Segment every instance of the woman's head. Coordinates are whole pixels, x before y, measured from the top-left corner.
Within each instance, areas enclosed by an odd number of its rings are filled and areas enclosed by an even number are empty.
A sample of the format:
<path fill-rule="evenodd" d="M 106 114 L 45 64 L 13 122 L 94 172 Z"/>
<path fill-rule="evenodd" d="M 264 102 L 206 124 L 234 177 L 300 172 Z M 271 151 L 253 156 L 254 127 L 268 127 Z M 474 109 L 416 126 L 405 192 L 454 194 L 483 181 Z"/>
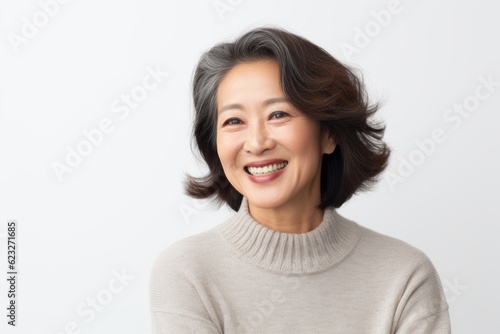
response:
<path fill-rule="evenodd" d="M 217 151 L 225 176 L 236 190 L 247 198 L 250 210 L 283 208 L 288 213 L 290 208 L 311 206 L 316 208 L 320 202 L 320 179 L 322 155 L 332 153 L 335 147 L 333 139 L 326 131 L 322 133 L 320 122 L 309 118 L 296 108 L 286 97 L 281 87 L 279 65 L 274 59 L 238 63 L 226 74 L 218 86 L 217 95 L 217 126 L 216 143 Z"/>
<path fill-rule="evenodd" d="M 233 101 L 230 97 L 235 95 L 234 82 L 224 85 L 229 80 L 246 71 L 247 75 L 260 68 L 262 73 L 275 72 L 280 86 L 282 100 L 274 106 L 280 110 L 286 107 L 303 121 L 304 131 L 311 137 L 310 129 L 316 129 L 316 150 L 309 158 L 315 157 L 319 161 L 307 162 L 313 166 L 318 165 L 317 174 L 319 207 L 324 208 L 331 206 L 339 207 L 357 191 L 368 189 L 387 165 L 390 149 L 381 141 L 385 127 L 369 122 L 369 118 L 377 109 L 377 105 L 370 106 L 360 80 L 356 75 L 321 48 L 303 38 L 280 29 L 272 28 L 260 28 L 249 31 L 232 43 L 218 44 L 202 55 L 195 72 L 193 83 L 193 94 L 195 111 L 194 134 L 197 146 L 210 171 L 207 176 L 200 178 L 188 177 L 186 185 L 187 194 L 197 198 L 215 197 L 235 210 L 240 206 L 243 194 L 249 190 L 241 185 L 230 168 L 242 167 L 244 163 L 266 162 L 269 158 L 276 160 L 301 158 L 287 148 L 287 140 L 295 140 L 279 133 L 278 124 L 272 109 L 259 109 L 251 107 L 252 99 L 243 107 L 237 99 Z M 228 106 L 224 114 L 232 112 L 237 116 L 224 119 L 238 119 L 229 122 L 230 127 L 223 127 L 221 102 Z M 239 147 L 240 153 L 233 153 L 231 160 L 227 160 L 227 147 L 234 151 Z M 245 108 L 253 110 L 254 114 L 241 114 Z M 234 162 L 223 167 L 221 159 Z M 249 174 L 248 166 L 244 166 L 245 173 Z M 272 114 L 273 120 L 265 117 Z M 292 165 L 284 167 L 293 170 Z M 260 140 L 254 136 L 262 136 Z M 251 117 L 246 120 L 240 118 Z"/>

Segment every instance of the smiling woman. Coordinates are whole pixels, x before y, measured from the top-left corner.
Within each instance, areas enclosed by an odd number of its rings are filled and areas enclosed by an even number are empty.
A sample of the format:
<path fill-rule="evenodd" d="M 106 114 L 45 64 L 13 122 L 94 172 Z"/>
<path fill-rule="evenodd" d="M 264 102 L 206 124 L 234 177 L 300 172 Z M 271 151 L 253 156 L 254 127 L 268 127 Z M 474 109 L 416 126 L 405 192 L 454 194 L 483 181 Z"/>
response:
<path fill-rule="evenodd" d="M 158 258 L 152 271 L 150 296 L 154 333 L 450 333 L 448 308 L 437 272 L 428 257 L 419 250 L 403 242 L 365 228 L 339 214 L 336 210 L 357 191 L 370 189 L 386 166 L 390 151 L 382 140 L 384 126 L 369 119 L 378 107 L 369 105 L 360 78 L 324 50 L 303 38 L 283 30 L 274 28 L 259 28 L 246 33 L 234 42 L 216 45 L 201 57 L 194 76 L 193 93 L 195 108 L 194 139 L 211 173 L 201 178 L 187 177 L 186 192 L 196 198 L 214 198 L 237 211 L 233 217 L 210 230 L 176 242 L 168 247 Z"/>

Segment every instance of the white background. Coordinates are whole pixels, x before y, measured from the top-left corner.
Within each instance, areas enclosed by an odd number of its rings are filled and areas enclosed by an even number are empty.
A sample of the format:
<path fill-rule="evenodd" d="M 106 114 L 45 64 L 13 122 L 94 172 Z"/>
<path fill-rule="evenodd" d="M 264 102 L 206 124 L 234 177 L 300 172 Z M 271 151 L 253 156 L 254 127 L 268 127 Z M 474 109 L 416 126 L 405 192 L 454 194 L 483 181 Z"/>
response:
<path fill-rule="evenodd" d="M 157 255 L 172 242 L 213 227 L 232 214 L 228 208 L 218 209 L 201 201 L 194 201 L 183 194 L 182 182 L 185 171 L 199 176 L 205 169 L 194 157 L 190 147 L 192 108 L 190 86 L 193 70 L 201 53 L 216 42 L 231 40 L 242 32 L 261 25 L 280 26 L 308 38 L 348 64 L 363 71 L 371 98 L 384 102 L 378 115 L 387 125 L 386 140 L 393 150 L 390 166 L 374 190 L 357 195 L 338 210 L 341 214 L 371 229 L 399 238 L 423 250 L 431 259 L 439 272 L 448 299 L 454 333 L 496 333 L 499 327 L 499 216 L 498 145 L 500 60 L 498 6 L 492 1 L 401 1 L 387 24 L 380 25 L 372 13 L 390 9 L 389 1 L 240 1 L 236 0 L 158 1 L 149 0 L 73 1 L 52 8 L 52 17 L 43 14 L 41 5 L 50 1 L 1 1 L 0 84 L 0 241 L 2 277 L 7 273 L 6 234 L 7 220 L 18 221 L 18 304 L 16 329 L 6 325 L 7 280 L 0 280 L 1 333 L 150 333 L 148 287 L 150 270 Z M 82 131 L 97 128 L 103 119 L 109 119 L 113 128 L 74 169 L 58 178 L 53 168 L 54 162 L 65 164 L 68 148 L 75 149 L 85 138 Z M 114 112 L 112 105 L 124 95 L 139 91 L 148 68 L 170 73 L 127 116 Z M 411 158 L 418 163 L 410 174 L 391 187 L 387 180 L 388 174 L 398 175 L 401 162 Z M 439 127 L 446 138 L 424 154 L 415 142 L 428 140 Z M 444 118 L 455 104 L 469 103 L 470 115 L 451 122 Z M 488 96 L 480 100 L 473 97 L 482 77 L 496 82 Z M 88 301 L 99 296 L 106 303 L 91 320 Z M 121 287 L 112 274 L 124 271 L 129 277 Z M 360 30 L 369 33 L 367 45 L 360 44 Z M 351 55 L 342 50 L 348 44 L 358 49 Z M 40 26 L 34 31 L 26 28 L 27 20 Z M 215 4 L 226 4 L 225 12 L 217 11 Z M 77 313 L 78 306 L 87 313 Z"/>

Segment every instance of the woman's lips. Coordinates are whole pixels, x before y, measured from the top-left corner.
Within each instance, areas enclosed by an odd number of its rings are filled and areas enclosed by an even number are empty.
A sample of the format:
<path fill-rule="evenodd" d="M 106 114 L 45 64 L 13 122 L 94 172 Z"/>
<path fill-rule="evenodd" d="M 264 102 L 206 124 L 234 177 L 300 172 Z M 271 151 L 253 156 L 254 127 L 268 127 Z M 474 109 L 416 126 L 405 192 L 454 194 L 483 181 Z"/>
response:
<path fill-rule="evenodd" d="M 244 167 L 246 173 L 255 177 L 261 177 L 269 175 L 277 172 L 283 169 L 288 165 L 288 161 L 284 160 L 272 160 L 274 161 L 269 161 L 250 164 Z"/>

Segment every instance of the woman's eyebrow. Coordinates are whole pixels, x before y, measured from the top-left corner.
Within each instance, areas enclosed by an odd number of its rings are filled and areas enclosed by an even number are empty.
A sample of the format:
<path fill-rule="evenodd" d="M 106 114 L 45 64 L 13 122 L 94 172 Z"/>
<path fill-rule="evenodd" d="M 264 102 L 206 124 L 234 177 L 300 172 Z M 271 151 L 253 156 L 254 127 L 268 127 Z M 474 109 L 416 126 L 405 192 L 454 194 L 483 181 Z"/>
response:
<path fill-rule="evenodd" d="M 276 103 L 285 102 L 289 102 L 289 99 L 285 97 L 274 97 L 276 98 L 271 98 L 266 100 L 263 102 L 263 106 L 267 106 Z M 219 114 L 221 114 L 226 111 L 232 109 L 243 109 L 242 105 L 237 103 L 233 103 L 222 107 L 219 112 Z"/>
<path fill-rule="evenodd" d="M 263 105 L 266 106 L 276 103 L 285 102 L 289 102 L 289 99 L 285 97 L 277 97 L 275 98 L 271 98 L 265 101 L 264 101 Z"/>
<path fill-rule="evenodd" d="M 232 109 L 243 109 L 242 105 L 237 103 L 232 103 L 234 104 L 229 104 L 225 106 L 224 106 L 219 110 L 219 114 L 221 114 L 226 111 Z"/>

